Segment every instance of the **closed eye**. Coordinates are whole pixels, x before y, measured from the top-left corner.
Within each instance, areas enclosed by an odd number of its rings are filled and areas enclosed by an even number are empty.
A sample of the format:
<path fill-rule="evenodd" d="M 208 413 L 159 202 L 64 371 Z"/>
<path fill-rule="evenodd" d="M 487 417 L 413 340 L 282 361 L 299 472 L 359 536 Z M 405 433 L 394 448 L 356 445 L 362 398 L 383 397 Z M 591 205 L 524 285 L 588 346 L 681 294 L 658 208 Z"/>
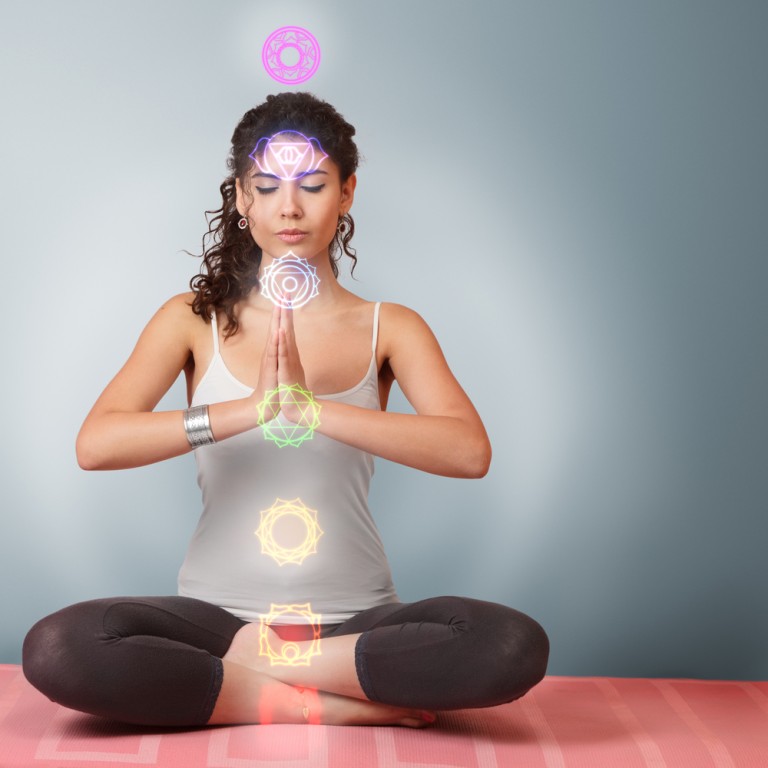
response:
<path fill-rule="evenodd" d="M 263 187 L 255 186 L 256 189 L 260 195 L 264 195 L 269 194 L 276 191 L 279 187 Z M 312 193 L 317 193 L 324 188 L 325 184 L 313 186 L 301 186 L 300 188 L 305 191 Z"/>

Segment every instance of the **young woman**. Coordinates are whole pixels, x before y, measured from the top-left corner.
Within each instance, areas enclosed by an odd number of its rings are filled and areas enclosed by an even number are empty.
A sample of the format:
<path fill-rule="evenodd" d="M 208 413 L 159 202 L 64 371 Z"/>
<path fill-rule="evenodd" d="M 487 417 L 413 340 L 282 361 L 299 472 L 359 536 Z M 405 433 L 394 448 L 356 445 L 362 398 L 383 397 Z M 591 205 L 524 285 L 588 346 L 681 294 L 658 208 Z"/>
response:
<path fill-rule="evenodd" d="M 402 306 L 365 301 L 339 285 L 337 262 L 343 252 L 356 261 L 350 242 L 358 157 L 353 128 L 331 106 L 307 93 L 282 93 L 246 113 L 234 132 L 221 208 L 208 227 L 213 241 L 204 252 L 204 270 L 191 281 L 192 292 L 169 299 L 149 322 L 127 362 L 104 391 L 85 420 L 77 441 L 78 461 L 84 469 L 119 469 L 149 464 L 195 450 L 204 509 L 179 576 L 179 596 L 101 599 L 78 603 L 41 620 L 27 633 L 22 664 L 28 680 L 55 702 L 86 712 L 131 723 L 170 726 L 249 723 L 395 724 L 418 727 L 434 720 L 436 710 L 497 705 L 520 697 L 545 675 L 548 639 L 538 623 L 511 608 L 469 598 L 439 597 L 408 604 L 399 602 L 381 542 L 366 502 L 374 455 L 439 475 L 476 478 L 486 474 L 492 450 L 479 415 L 451 372 L 430 329 L 416 313 Z M 159 413 L 153 410 L 182 370 L 186 376 L 190 410 Z M 396 380 L 416 414 L 386 413 L 387 394 Z"/>

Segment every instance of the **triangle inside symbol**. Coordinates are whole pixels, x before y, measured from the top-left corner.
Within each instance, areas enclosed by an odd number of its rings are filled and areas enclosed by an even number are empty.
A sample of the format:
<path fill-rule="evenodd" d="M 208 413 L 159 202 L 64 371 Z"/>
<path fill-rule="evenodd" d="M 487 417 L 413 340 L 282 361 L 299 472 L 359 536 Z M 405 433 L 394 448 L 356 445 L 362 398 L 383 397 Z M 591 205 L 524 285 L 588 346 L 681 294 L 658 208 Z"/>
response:
<path fill-rule="evenodd" d="M 296 177 L 296 170 L 299 165 L 304 159 L 310 147 L 309 143 L 285 142 L 270 142 L 269 148 L 275 161 L 281 170 L 280 178 L 287 180 L 291 180 Z"/>

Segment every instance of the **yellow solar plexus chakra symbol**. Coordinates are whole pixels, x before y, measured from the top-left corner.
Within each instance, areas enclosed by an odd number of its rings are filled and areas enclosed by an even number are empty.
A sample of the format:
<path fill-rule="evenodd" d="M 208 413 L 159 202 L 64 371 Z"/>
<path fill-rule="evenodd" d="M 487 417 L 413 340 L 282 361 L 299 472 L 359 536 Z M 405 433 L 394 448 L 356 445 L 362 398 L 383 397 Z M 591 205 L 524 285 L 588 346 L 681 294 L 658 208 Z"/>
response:
<path fill-rule="evenodd" d="M 320 426 L 319 416 L 321 407 L 314 399 L 312 393 L 297 384 L 289 385 L 282 384 L 268 393 L 257 407 L 259 422 L 262 426 L 265 439 L 273 441 L 280 447 L 290 446 L 297 447 L 307 440 L 311 439 L 315 430 Z M 299 418 L 297 423 L 282 423 L 277 418 L 281 406 L 297 406 L 299 410 Z"/>
<path fill-rule="evenodd" d="M 292 563 L 300 565 L 306 557 L 317 552 L 317 544 L 323 532 L 317 521 L 317 511 L 306 507 L 300 499 L 284 500 L 278 498 L 269 509 L 261 511 L 260 527 L 254 532 L 261 542 L 261 553 L 271 557 L 281 566 Z"/>
<path fill-rule="evenodd" d="M 321 616 L 312 612 L 310 603 L 284 605 L 271 603 L 269 615 L 260 619 L 259 646 L 259 655 L 268 657 L 270 661 L 270 666 L 280 665 L 285 666 L 309 666 L 311 658 L 321 654 L 320 646 Z M 280 624 L 285 622 L 279 620 L 287 615 L 302 617 L 312 629 L 312 636 L 308 647 L 302 651 L 297 643 L 289 641 L 283 642 L 279 650 L 272 647 L 268 630 L 273 623 Z"/>

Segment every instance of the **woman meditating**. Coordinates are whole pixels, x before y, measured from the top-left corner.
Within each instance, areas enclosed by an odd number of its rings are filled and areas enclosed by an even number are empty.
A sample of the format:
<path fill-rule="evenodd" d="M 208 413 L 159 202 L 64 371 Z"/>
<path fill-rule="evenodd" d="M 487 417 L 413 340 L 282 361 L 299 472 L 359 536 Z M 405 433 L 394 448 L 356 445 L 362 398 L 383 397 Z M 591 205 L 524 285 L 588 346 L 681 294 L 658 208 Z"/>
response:
<path fill-rule="evenodd" d="M 53 701 L 81 711 L 129 723 L 164 726 L 260 723 L 388 724 L 419 727 L 435 720 L 435 711 L 496 705 L 517 699 L 544 677 L 549 644 L 543 629 L 528 616 L 502 605 L 461 597 L 438 597 L 411 603 L 399 602 L 381 540 L 366 502 L 375 456 L 443 476 L 477 478 L 486 474 L 492 451 L 480 417 L 449 369 L 434 335 L 419 315 L 403 306 L 368 302 L 339 285 L 337 263 L 343 253 L 357 261 L 350 243 L 358 155 L 352 126 L 328 104 L 307 93 L 279 93 L 245 114 L 234 132 L 221 204 L 203 241 L 204 269 L 191 282 L 192 291 L 170 298 L 148 323 L 130 357 L 93 406 L 77 438 L 77 459 L 84 469 L 121 469 L 145 465 L 195 451 L 204 509 L 179 574 L 178 596 L 105 598 L 74 604 L 39 621 L 24 639 L 23 668 L 28 680 Z M 190 406 L 186 411 L 154 412 L 154 408 L 183 370 Z M 416 413 L 387 413 L 386 406 L 392 383 L 396 380 Z"/>

